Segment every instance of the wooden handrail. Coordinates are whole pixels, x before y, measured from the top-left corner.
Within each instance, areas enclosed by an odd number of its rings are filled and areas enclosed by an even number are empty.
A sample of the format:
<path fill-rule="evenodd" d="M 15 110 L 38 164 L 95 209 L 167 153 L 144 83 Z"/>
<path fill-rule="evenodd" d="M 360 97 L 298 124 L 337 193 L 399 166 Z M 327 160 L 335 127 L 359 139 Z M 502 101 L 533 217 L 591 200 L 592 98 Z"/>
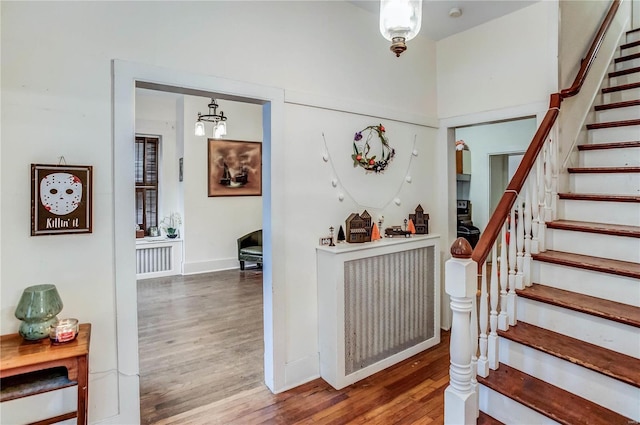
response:
<path fill-rule="evenodd" d="M 477 262 L 479 273 L 494 243 L 530 172 L 557 118 L 563 99 L 573 96 L 580 92 L 590 68 L 594 61 L 622 0 L 613 0 L 610 8 L 592 42 L 586 57 L 581 61 L 581 66 L 571 87 L 550 95 L 550 105 L 541 124 L 537 130 L 514 175 L 509 183 L 476 246 L 472 254 L 472 259 Z"/>
<path fill-rule="evenodd" d="M 563 99 L 578 94 L 585 80 L 589 70 L 599 51 L 607 31 L 611 24 L 619 7 L 621 0 L 614 0 L 593 41 L 585 58 L 581 63 L 581 66 L 571 87 L 565 89 L 560 92 Z"/>

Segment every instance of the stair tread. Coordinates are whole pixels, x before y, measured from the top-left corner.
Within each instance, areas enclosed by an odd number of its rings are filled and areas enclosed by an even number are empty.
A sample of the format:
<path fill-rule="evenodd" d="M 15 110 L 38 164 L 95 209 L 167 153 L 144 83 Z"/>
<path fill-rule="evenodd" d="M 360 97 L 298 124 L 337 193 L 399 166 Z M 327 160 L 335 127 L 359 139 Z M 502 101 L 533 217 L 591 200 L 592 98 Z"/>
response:
<path fill-rule="evenodd" d="M 566 192 L 562 193 L 558 193 L 559 199 L 584 200 L 594 201 L 615 202 L 636 203 L 640 203 L 640 196 L 630 195 L 613 195 L 609 194 L 589 193 L 577 193 Z"/>
<path fill-rule="evenodd" d="M 477 422 L 477 425 L 504 425 L 503 423 L 485 413 L 481 411 L 480 410 L 479 415 Z"/>
<path fill-rule="evenodd" d="M 631 68 L 615 71 L 610 72 L 608 75 L 609 78 L 612 78 L 624 75 L 632 74 L 638 72 L 640 72 L 640 67 L 635 67 Z"/>
<path fill-rule="evenodd" d="M 603 93 L 609 93 L 619 91 L 628 90 L 638 88 L 640 88 L 640 82 L 635 82 L 637 83 L 633 83 L 620 85 L 604 88 L 600 91 Z"/>
<path fill-rule="evenodd" d="M 551 222 L 546 223 L 547 228 L 587 232 L 588 233 L 592 233 L 605 234 L 619 236 L 624 236 L 640 238 L 640 226 L 625 225 L 604 223 L 589 222 L 569 220 L 556 220 Z"/>
<path fill-rule="evenodd" d="M 566 169 L 570 173 L 636 173 L 640 172 L 640 167 L 631 166 L 624 166 L 620 167 L 570 167 Z"/>
<path fill-rule="evenodd" d="M 603 104 L 594 106 L 595 111 L 600 111 L 620 108 L 631 107 L 640 105 L 640 99 L 634 100 L 618 102 Z M 640 66 L 638 70 L 640 73 Z"/>
<path fill-rule="evenodd" d="M 628 120 L 614 121 L 609 122 L 597 123 L 588 124 L 587 129 L 591 130 L 620 127 L 640 125 L 640 119 L 632 119 Z"/>
<path fill-rule="evenodd" d="M 587 295 L 556 288 L 537 283 L 522 290 L 516 290 L 516 293 L 520 296 L 530 299 L 550 304 L 599 317 L 640 328 L 640 307 L 637 307 Z"/>
<path fill-rule="evenodd" d="M 505 364 L 501 364 L 497 370 L 492 370 L 488 377 L 484 378 L 480 376 L 476 377 L 479 383 L 521 403 L 538 412 L 562 424 L 569 425 L 581 424 L 598 425 L 627 425 L 633 422 L 629 419 L 615 412 L 524 373 Z M 584 422 L 587 417 L 589 422 Z"/>
<path fill-rule="evenodd" d="M 640 279 L 640 263 L 623 261 L 590 256 L 579 254 L 549 250 L 538 254 L 533 254 L 532 257 L 534 260 L 558 264 L 566 266 L 575 267 L 606 273 L 635 278 Z"/>
<path fill-rule="evenodd" d="M 633 53 L 635 54 L 625 55 L 614 59 L 615 63 L 618 63 L 636 59 L 640 58 L 640 53 Z"/>
<path fill-rule="evenodd" d="M 621 381 L 633 386 L 640 388 L 640 359 L 613 351 L 590 343 L 523 322 L 519 321 L 517 325 L 509 327 L 508 331 L 497 331 L 500 336 L 527 346 Z"/>
<path fill-rule="evenodd" d="M 638 46 L 640 46 L 640 40 L 638 41 L 637 41 L 626 43 L 620 46 L 620 49 L 630 48 Z"/>
<path fill-rule="evenodd" d="M 612 142 L 608 143 L 586 144 L 578 145 L 578 150 L 582 151 L 587 150 L 613 149 L 624 148 L 629 148 L 640 147 L 640 140 L 638 141 Z"/>

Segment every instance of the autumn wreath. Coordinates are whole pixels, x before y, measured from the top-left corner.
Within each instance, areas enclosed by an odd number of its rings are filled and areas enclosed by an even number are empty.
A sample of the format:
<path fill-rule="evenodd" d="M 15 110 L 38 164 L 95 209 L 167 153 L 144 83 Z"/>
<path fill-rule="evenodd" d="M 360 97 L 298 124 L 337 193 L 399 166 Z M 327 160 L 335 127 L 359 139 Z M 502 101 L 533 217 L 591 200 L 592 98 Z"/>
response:
<path fill-rule="evenodd" d="M 385 170 L 391 160 L 395 155 L 395 149 L 391 148 L 385 134 L 385 129 L 383 124 L 368 126 L 362 130 L 355 133 L 353 141 L 353 148 L 354 152 L 352 156 L 354 163 L 354 167 L 359 166 L 368 171 L 379 173 Z M 374 133 L 376 133 L 381 143 L 381 159 L 377 159 L 377 155 L 368 156 L 371 150 L 370 142 L 373 137 Z M 367 133 L 363 144 L 359 142 L 364 138 L 363 133 Z"/>

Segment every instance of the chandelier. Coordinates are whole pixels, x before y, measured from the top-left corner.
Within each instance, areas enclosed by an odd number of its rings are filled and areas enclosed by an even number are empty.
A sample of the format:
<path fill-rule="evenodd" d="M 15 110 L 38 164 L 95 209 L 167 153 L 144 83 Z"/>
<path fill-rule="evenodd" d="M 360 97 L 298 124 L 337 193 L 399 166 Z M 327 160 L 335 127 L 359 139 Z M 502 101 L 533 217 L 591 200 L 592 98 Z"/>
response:
<path fill-rule="evenodd" d="M 226 135 L 226 122 L 227 118 L 222 110 L 218 115 L 217 110 L 219 106 L 213 97 L 208 105 L 209 113 L 207 114 L 201 114 L 199 111 L 197 121 L 195 124 L 195 136 L 205 136 L 205 127 L 204 122 L 211 122 L 215 123 L 213 130 L 213 138 L 219 138 Z"/>
<path fill-rule="evenodd" d="M 388 40 L 392 42 L 390 49 L 398 57 L 407 49 L 406 42 L 412 39 L 417 35 L 421 28 L 422 8 L 422 0 L 381 0 L 380 5 L 380 30 L 383 36 Z"/>

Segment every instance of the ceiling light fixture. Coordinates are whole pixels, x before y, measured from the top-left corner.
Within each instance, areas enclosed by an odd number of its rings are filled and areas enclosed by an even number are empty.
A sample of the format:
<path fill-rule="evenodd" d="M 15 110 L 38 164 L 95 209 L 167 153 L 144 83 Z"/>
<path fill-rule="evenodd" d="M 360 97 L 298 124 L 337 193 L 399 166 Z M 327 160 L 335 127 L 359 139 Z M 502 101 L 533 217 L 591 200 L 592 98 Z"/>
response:
<path fill-rule="evenodd" d="M 390 49 L 398 57 L 407 49 L 406 42 L 412 39 L 417 35 L 421 28 L 422 8 L 422 0 L 381 0 L 380 5 L 380 32 L 386 39 L 392 42 Z"/>
<path fill-rule="evenodd" d="M 211 122 L 215 123 L 213 131 L 213 137 L 216 138 L 226 135 L 226 122 L 227 118 L 222 110 L 218 115 L 217 110 L 219 106 L 213 97 L 208 105 L 209 113 L 203 115 L 199 111 L 197 121 L 195 124 L 195 136 L 205 136 L 205 129 L 204 122 Z"/>

